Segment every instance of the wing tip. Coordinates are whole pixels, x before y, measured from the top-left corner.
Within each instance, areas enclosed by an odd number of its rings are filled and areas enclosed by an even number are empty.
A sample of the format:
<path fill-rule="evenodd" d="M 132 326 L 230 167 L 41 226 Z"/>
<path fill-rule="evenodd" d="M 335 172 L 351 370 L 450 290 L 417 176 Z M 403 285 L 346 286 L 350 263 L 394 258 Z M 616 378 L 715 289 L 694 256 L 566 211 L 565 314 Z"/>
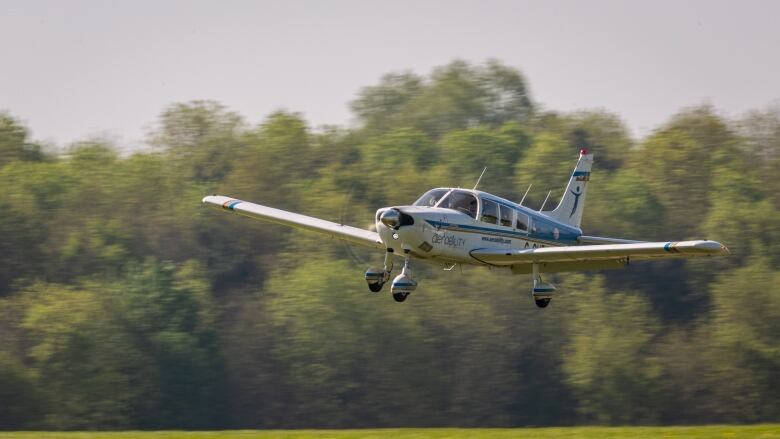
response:
<path fill-rule="evenodd" d="M 704 253 L 715 255 L 729 255 L 730 253 L 729 249 L 724 245 L 719 242 L 710 240 L 705 240 L 701 241 L 693 241 L 690 246 L 694 251 Z"/>
<path fill-rule="evenodd" d="M 202 198 L 202 204 L 208 204 L 213 205 L 219 207 L 224 207 L 224 204 L 228 201 L 232 201 L 236 199 L 215 194 L 213 195 L 207 195 Z"/>

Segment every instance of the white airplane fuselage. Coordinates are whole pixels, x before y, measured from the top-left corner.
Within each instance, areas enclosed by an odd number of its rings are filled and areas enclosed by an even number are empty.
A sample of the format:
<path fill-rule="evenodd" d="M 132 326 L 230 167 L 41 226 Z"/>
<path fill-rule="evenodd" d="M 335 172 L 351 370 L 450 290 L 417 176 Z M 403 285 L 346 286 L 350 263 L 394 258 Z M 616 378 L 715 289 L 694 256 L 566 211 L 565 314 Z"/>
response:
<path fill-rule="evenodd" d="M 478 202 L 473 216 L 454 209 L 440 207 L 398 206 L 379 209 L 376 215 L 376 229 L 380 238 L 387 248 L 399 255 L 407 253 L 419 258 L 439 260 L 448 263 L 486 265 L 470 254 L 473 250 L 483 248 L 501 248 L 509 251 L 554 246 L 576 245 L 578 237 L 582 234 L 581 230 L 558 222 L 538 212 L 484 192 L 462 189 L 452 190 L 472 194 Z M 412 224 L 390 227 L 381 220 L 383 213 L 392 209 L 412 218 Z M 482 216 L 484 199 L 495 203 L 502 212 L 492 224 Z M 518 217 L 522 217 L 523 221 L 518 222 Z"/>

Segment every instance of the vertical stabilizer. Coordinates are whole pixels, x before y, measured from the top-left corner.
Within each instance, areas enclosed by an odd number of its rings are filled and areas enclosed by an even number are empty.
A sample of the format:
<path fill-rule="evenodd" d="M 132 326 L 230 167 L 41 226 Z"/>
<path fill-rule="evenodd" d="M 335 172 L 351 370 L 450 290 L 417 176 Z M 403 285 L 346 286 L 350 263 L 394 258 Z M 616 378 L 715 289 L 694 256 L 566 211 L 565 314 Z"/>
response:
<path fill-rule="evenodd" d="M 587 185 L 590 179 L 591 169 L 594 155 L 583 148 L 580 152 L 579 160 L 570 178 L 559 205 L 553 211 L 543 212 L 552 218 L 569 225 L 579 228 L 581 221 L 586 197 Z"/>

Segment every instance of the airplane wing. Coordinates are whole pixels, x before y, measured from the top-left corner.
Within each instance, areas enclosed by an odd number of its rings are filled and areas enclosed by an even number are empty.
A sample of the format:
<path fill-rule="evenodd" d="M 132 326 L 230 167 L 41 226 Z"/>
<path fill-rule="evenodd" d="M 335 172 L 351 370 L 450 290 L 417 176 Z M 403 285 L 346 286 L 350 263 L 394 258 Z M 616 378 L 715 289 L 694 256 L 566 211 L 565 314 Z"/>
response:
<path fill-rule="evenodd" d="M 492 265 L 506 266 L 528 264 L 564 263 L 570 267 L 576 267 L 577 262 L 586 266 L 591 263 L 596 262 L 639 260 L 657 258 L 673 258 L 724 255 L 729 253 L 728 249 L 717 241 L 696 241 L 662 242 L 650 242 L 619 244 L 589 245 L 550 247 L 532 249 L 512 250 L 489 248 L 473 250 L 470 255 L 480 262 Z"/>
<path fill-rule="evenodd" d="M 317 232 L 329 235 L 334 238 L 369 247 L 386 249 L 376 232 L 349 226 L 295 213 L 256 204 L 224 196 L 213 195 L 204 197 L 202 202 L 207 205 L 251 218 Z"/>

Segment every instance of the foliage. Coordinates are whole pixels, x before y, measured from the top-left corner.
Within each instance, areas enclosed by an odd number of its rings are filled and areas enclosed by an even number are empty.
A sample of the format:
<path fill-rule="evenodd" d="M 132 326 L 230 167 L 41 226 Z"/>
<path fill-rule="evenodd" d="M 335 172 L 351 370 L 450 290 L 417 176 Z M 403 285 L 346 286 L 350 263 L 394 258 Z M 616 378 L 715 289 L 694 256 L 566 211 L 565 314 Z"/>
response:
<path fill-rule="evenodd" d="M 358 125 L 313 130 L 299 113 L 279 111 L 255 125 L 217 103 L 204 101 L 176 104 L 164 110 L 149 140 L 155 149 L 122 155 L 107 141 L 78 142 L 57 155 L 46 155 L 29 137 L 29 129 L 8 114 L 0 115 L 0 372 L 0 429 L 111 429 L 492 426 L 735 422 L 767 422 L 780 420 L 779 330 L 780 200 L 777 174 L 780 118 L 776 109 L 759 110 L 729 121 L 709 107 L 686 108 L 644 139 L 633 140 L 618 116 L 599 110 L 567 114 L 538 110 L 521 72 L 492 60 L 480 66 L 456 60 L 425 75 L 394 73 L 361 90 L 352 105 Z M 443 272 L 433 265 L 413 264 L 422 285 L 404 305 L 366 291 L 362 270 L 381 264 L 381 255 L 299 231 L 220 214 L 199 205 L 204 194 L 221 193 L 368 229 L 380 206 L 407 204 L 433 186 L 472 186 L 486 166 L 480 189 L 518 200 L 533 182 L 526 204 L 537 207 L 552 189 L 546 209 L 554 208 L 580 147 L 597 153 L 583 226 L 587 234 L 651 240 L 707 237 L 724 242 L 733 251 L 730 258 L 634 264 L 627 270 L 553 276 L 561 292 L 546 310 L 537 309 L 528 297 L 529 279 L 482 267 Z M 630 435 L 747 433 L 734 427 L 715 429 L 574 430 L 583 436 Z M 471 430 L 424 430 L 434 436 L 471 435 Z M 570 434 L 571 430 L 544 429 L 528 434 L 553 437 Z M 518 430 L 490 430 L 478 434 L 515 438 Z M 386 430 L 375 435 L 414 435 L 417 430 Z"/>

